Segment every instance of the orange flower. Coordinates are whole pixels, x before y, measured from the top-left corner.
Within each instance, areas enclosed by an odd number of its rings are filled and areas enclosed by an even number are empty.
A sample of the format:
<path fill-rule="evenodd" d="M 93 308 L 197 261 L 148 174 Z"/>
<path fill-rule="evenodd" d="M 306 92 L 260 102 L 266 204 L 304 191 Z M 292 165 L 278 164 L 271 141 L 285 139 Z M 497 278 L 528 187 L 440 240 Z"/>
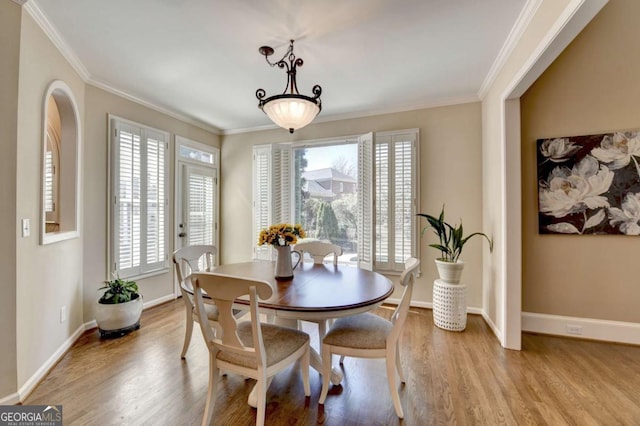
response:
<path fill-rule="evenodd" d="M 284 246 L 297 243 L 298 238 L 305 238 L 305 232 L 300 224 L 293 225 L 285 223 L 279 223 L 281 224 L 276 224 L 260 231 L 257 244 L 260 246 L 266 244 L 277 246 Z"/>

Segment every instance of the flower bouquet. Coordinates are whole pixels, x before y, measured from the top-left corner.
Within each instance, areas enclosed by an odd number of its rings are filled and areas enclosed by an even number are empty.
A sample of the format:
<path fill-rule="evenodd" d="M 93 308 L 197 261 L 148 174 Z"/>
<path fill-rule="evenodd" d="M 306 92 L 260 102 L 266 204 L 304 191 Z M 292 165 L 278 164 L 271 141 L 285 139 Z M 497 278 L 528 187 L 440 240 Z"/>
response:
<path fill-rule="evenodd" d="M 266 244 L 274 246 L 277 251 L 277 255 L 275 269 L 275 278 L 279 280 L 289 280 L 293 278 L 293 270 L 297 266 L 301 259 L 300 253 L 296 251 L 291 252 L 291 245 L 297 243 L 298 238 L 305 238 L 305 232 L 300 224 L 294 225 L 283 223 L 270 226 L 270 227 L 261 231 L 258 240 L 258 246 Z M 294 266 L 291 260 L 291 253 L 298 254 L 298 259 Z"/>
<path fill-rule="evenodd" d="M 290 225 L 292 224 L 283 223 L 272 225 L 268 228 L 262 230 L 259 235 L 258 242 L 258 246 L 266 244 L 278 247 L 281 246 L 286 246 L 297 243 L 298 238 L 305 238 L 305 232 L 300 224 Z"/>

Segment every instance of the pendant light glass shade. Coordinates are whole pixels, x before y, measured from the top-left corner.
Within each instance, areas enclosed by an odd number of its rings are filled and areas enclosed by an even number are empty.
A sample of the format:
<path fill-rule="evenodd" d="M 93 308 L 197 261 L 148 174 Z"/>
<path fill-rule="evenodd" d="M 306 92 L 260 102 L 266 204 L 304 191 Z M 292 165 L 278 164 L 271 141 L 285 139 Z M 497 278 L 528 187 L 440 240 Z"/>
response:
<path fill-rule="evenodd" d="M 292 132 L 307 125 L 313 121 L 320 111 L 319 105 L 315 102 L 306 97 L 289 95 L 277 96 L 265 103 L 262 108 L 265 113 L 275 124 Z"/>

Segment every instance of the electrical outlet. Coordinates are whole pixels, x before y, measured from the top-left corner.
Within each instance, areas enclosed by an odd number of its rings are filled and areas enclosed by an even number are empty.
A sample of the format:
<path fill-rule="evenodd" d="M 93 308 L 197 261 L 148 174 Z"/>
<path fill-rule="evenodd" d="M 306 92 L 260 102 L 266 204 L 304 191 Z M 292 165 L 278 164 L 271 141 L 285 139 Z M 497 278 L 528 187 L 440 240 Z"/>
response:
<path fill-rule="evenodd" d="M 566 332 L 567 334 L 578 335 L 582 335 L 583 333 L 583 327 L 578 325 L 566 325 Z"/>
<path fill-rule="evenodd" d="M 64 323 L 67 319 L 67 308 L 66 306 L 62 306 L 60 309 L 60 323 Z"/>

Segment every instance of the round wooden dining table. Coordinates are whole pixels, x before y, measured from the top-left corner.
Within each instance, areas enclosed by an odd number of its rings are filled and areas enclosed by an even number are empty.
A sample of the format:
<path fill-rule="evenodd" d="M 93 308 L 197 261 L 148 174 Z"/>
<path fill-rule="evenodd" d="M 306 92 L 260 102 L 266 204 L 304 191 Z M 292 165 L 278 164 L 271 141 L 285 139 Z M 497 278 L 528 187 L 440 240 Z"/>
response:
<path fill-rule="evenodd" d="M 269 299 L 260 299 L 258 303 L 261 313 L 274 316 L 276 324 L 297 328 L 298 320 L 310 321 L 318 324 L 319 348 L 322 349 L 322 340 L 326 331 L 326 320 L 353 315 L 371 310 L 378 306 L 393 293 L 394 285 L 389 279 L 378 273 L 346 265 L 318 264 L 301 262 L 294 270 L 293 280 L 278 280 L 274 278 L 275 262 L 256 260 L 250 262 L 227 264 L 215 267 L 212 272 L 247 279 L 266 281 L 272 286 L 273 294 Z M 322 374 L 322 357 L 312 346 L 311 351 L 311 366 Z M 343 378 L 342 372 L 336 368 L 332 368 L 331 381 L 335 384 L 339 384 Z M 249 398 L 249 404 L 255 407 L 256 397 L 253 391 Z M 235 302 L 239 305 L 249 305 L 248 299 L 240 299 Z"/>
<path fill-rule="evenodd" d="M 378 273 L 346 265 L 300 263 L 294 270 L 293 280 L 275 280 L 274 275 L 275 263 L 270 261 L 259 261 L 221 265 L 214 268 L 213 272 L 242 278 L 265 281 L 271 285 L 274 294 L 268 299 L 259 301 L 259 307 L 263 312 L 272 313 L 278 318 L 285 318 L 299 320 L 323 320 L 352 315 L 370 310 L 379 305 L 393 293 L 394 287 L 389 279 Z M 239 299 L 238 303 L 245 303 Z"/>

